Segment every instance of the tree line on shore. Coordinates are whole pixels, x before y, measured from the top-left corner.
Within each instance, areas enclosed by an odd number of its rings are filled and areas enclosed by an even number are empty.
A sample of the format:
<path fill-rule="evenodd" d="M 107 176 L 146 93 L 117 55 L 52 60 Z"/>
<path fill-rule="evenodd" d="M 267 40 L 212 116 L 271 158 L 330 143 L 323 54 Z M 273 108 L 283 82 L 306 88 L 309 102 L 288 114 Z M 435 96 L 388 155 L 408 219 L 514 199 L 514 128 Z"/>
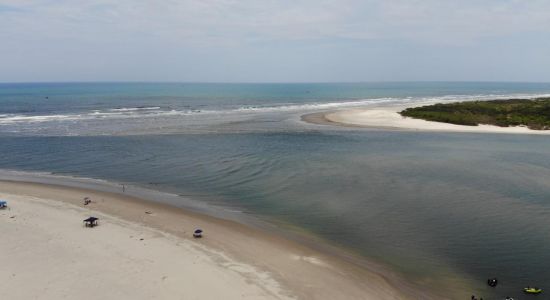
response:
<path fill-rule="evenodd" d="M 515 99 L 501 100 L 479 101 L 471 101 L 441 104 L 442 103 L 405 109 L 399 113 L 403 116 L 415 118 L 431 121 L 442 122 L 460 125 L 475 126 L 482 124 L 496 125 L 501 127 L 518 126 L 525 126 L 531 129 L 538 130 L 550 130 L 550 98 L 538 98 L 534 99 Z"/>

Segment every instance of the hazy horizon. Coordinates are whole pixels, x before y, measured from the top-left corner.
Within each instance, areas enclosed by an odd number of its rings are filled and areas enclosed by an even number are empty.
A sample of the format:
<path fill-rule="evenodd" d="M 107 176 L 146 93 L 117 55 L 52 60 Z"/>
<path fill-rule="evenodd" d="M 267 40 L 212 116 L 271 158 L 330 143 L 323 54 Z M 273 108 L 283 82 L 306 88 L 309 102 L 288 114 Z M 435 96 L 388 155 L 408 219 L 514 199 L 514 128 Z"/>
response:
<path fill-rule="evenodd" d="M 444 81 L 430 80 L 398 80 L 394 81 L 390 80 L 384 81 L 378 81 L 374 80 L 370 81 L 176 81 L 178 80 L 170 81 L 167 80 L 163 81 L 156 81 L 152 80 L 148 81 L 134 80 L 135 81 L 127 80 L 113 80 L 109 81 L 99 80 L 90 80 L 88 81 L 0 81 L 0 84 L 76 84 L 80 83 L 93 84 L 95 83 L 100 84 L 111 83 L 115 84 L 134 83 L 143 83 L 160 84 L 164 83 L 169 84 L 350 84 L 373 83 L 481 83 L 524 83 L 543 84 L 550 83 L 550 81 L 485 81 L 481 80 L 477 81 L 448 80 Z"/>
<path fill-rule="evenodd" d="M 550 82 L 550 2 L 539 1 L 441 1 L 323 0 L 278 1 L 224 0 L 196 1 L 94 0 L 88 1 L 0 0 L 0 38 L 2 45 L 0 52 L 0 82 L 196 82 L 231 83 L 422 82 Z"/>
<path fill-rule="evenodd" d="M 364 81 L 162 81 L 122 80 L 113 80 L 105 81 L 99 80 L 77 81 L 68 81 L 0 81 L 0 84 L 80 84 L 78 83 L 93 84 L 95 83 L 100 84 L 111 83 L 115 84 L 134 83 L 136 84 L 141 83 L 160 84 L 164 83 L 171 84 L 260 84 L 258 85 L 265 84 L 350 84 L 373 83 L 481 83 L 519 83 L 550 84 L 550 81 L 482 81 L 444 80 L 446 81 L 428 80 L 406 80 Z"/>

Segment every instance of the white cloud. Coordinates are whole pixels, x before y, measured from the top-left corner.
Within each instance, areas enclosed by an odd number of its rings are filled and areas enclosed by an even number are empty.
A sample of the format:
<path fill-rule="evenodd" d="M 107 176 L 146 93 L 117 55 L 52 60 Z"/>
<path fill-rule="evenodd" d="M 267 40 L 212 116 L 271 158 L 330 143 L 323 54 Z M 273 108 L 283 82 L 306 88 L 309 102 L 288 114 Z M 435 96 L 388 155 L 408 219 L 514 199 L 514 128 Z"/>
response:
<path fill-rule="evenodd" d="M 3 0 L 0 4 L 21 10 L 0 13 L 0 34 L 4 37 L 49 38 L 67 38 L 79 40 L 94 40 L 154 36 L 166 39 L 184 40 L 188 43 L 266 40 L 300 40 L 337 38 L 356 39 L 401 39 L 448 43 L 453 41 L 468 42 L 477 38 L 500 36 L 528 31 L 550 32 L 550 1 L 437 1 L 433 0 L 417 1 L 411 0 L 377 1 L 329 0 L 313 1 L 309 0 L 287 1 L 266 0 L 262 1 L 242 0 L 199 0 L 165 1 L 125 0 L 111 1 L 105 0 L 63 1 L 31 0 L 22 1 Z"/>
<path fill-rule="evenodd" d="M 517 1 L 511 0 L 291 0 L 0 0 L 0 80 L 128 80 L 213 80 L 217 81 L 300 80 L 381 80 L 477 79 L 490 80 L 503 79 L 548 80 L 550 42 L 550 2 L 546 0 Z"/>

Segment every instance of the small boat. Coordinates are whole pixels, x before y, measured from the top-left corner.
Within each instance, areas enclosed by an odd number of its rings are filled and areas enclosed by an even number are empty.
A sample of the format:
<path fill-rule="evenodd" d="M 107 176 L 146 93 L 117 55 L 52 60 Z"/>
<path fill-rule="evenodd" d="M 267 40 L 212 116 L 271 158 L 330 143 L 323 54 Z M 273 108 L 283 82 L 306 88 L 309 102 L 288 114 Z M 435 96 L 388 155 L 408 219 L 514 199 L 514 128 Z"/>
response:
<path fill-rule="evenodd" d="M 527 287 L 523 289 L 524 292 L 530 294 L 538 294 L 542 293 L 542 289 L 534 287 Z"/>
<path fill-rule="evenodd" d="M 196 238 L 201 238 L 202 236 L 202 232 L 204 232 L 200 229 L 196 229 L 193 234 L 193 237 Z"/>

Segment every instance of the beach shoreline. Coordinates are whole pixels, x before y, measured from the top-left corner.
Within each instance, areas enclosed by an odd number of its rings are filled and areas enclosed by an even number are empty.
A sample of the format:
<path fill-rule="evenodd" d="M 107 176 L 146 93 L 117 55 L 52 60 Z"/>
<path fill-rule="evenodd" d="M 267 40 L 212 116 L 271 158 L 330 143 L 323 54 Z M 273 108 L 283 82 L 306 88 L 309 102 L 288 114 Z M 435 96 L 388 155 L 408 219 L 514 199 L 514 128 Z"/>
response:
<path fill-rule="evenodd" d="M 0 180 L 0 197 L 8 199 L 12 209 L 1 213 L 1 222 L 8 222 L 15 227 L 14 232 L 32 229 L 16 223 L 31 211 L 48 214 L 44 204 L 56 207 L 57 213 L 66 212 L 78 212 L 81 218 L 73 220 L 76 232 L 81 235 L 87 233 L 81 226 L 81 222 L 87 214 L 101 215 L 107 226 L 102 223 L 100 228 L 108 227 L 116 233 L 127 229 L 129 223 L 144 229 L 140 232 L 155 231 L 173 237 L 177 244 L 194 245 L 199 244 L 202 250 L 193 254 L 203 253 L 203 259 L 214 263 L 207 264 L 207 270 L 217 274 L 231 265 L 236 266 L 230 273 L 236 283 L 236 289 L 254 296 L 251 298 L 296 299 L 335 299 L 343 295 L 348 299 L 415 299 L 420 296 L 424 299 L 442 299 L 432 295 L 430 291 L 420 291 L 388 270 L 374 264 L 368 268 L 354 264 L 283 237 L 232 221 L 217 218 L 136 197 L 88 189 L 58 185 L 16 181 Z M 15 262 L 7 265 L 0 274 L 9 285 L 8 294 L 21 288 L 16 279 L 9 277 L 15 269 L 35 267 L 36 276 L 49 270 L 40 270 L 40 266 L 27 266 L 25 262 L 11 259 Z M 191 238 L 192 230 L 197 227 L 205 229 L 205 238 L 198 241 Z M 32 241 L 22 241 L 29 249 L 41 249 L 35 246 Z M 90 197 L 92 201 L 91 205 L 83 206 L 82 197 Z M 18 214 L 18 203 L 29 207 Z M 117 222 L 127 224 L 115 230 L 111 229 Z M 5 253 L 14 253 L 8 244 L 4 244 Z M 66 294 L 53 292 L 52 299 Z M 74 236 L 70 235 L 62 239 L 70 242 Z M 69 270 L 76 273 L 76 277 L 85 276 L 76 270 Z M 200 299 L 208 293 L 193 295 Z M 99 281 L 98 284 L 104 284 L 108 287 L 113 284 Z M 220 288 L 228 287 L 221 281 Z M 210 253 L 218 253 L 214 259 Z M 176 295 L 166 295 L 167 299 Z M 215 287 L 217 282 L 210 282 Z M 111 244 L 116 241 L 108 240 Z M 13 213 L 16 217 L 11 219 Z"/>
<path fill-rule="evenodd" d="M 437 102 L 420 102 L 413 105 L 409 104 L 405 105 L 382 105 L 369 107 L 327 111 L 305 114 L 300 117 L 301 121 L 319 125 L 326 125 L 346 127 L 378 129 L 404 131 L 446 132 L 479 133 L 525 134 L 540 135 L 546 135 L 550 134 L 550 130 L 533 130 L 523 126 L 513 127 L 501 127 L 490 125 L 481 124 L 477 126 L 469 126 L 430 121 L 401 116 L 399 112 L 408 108 L 436 104 Z"/>

